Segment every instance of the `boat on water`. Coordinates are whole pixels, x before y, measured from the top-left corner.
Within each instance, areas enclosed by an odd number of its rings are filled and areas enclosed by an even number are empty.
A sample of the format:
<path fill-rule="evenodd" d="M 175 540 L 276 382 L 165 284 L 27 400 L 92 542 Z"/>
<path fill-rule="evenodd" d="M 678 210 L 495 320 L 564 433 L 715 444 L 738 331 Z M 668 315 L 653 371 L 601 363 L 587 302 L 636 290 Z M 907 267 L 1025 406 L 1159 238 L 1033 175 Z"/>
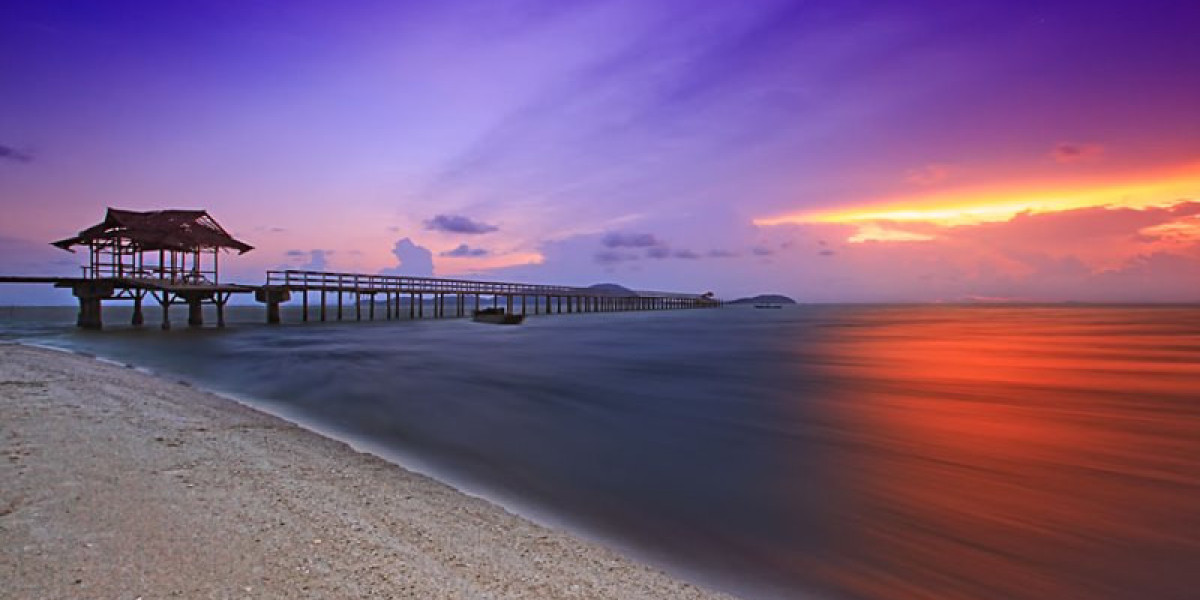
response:
<path fill-rule="evenodd" d="M 507 314 L 503 308 L 486 308 L 473 312 L 473 320 L 477 322 L 495 324 L 513 325 L 522 323 L 525 315 Z"/>
<path fill-rule="evenodd" d="M 782 309 L 782 305 L 778 304 L 755 304 L 753 308 L 760 309 Z"/>

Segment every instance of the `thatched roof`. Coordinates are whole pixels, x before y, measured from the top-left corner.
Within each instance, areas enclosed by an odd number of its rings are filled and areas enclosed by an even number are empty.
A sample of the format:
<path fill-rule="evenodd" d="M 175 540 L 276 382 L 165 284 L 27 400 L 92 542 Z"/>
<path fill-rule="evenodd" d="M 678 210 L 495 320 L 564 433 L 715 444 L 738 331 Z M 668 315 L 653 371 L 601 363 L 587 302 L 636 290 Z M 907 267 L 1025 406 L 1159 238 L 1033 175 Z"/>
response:
<path fill-rule="evenodd" d="M 98 240 L 125 238 L 133 241 L 143 250 L 166 250 L 187 251 L 219 249 L 231 249 L 243 254 L 254 247 L 235 239 L 218 224 L 205 210 L 165 210 L 141 212 L 108 208 L 103 222 L 82 231 L 77 236 L 51 243 L 57 247 L 70 251 L 73 246 L 85 244 Z"/>

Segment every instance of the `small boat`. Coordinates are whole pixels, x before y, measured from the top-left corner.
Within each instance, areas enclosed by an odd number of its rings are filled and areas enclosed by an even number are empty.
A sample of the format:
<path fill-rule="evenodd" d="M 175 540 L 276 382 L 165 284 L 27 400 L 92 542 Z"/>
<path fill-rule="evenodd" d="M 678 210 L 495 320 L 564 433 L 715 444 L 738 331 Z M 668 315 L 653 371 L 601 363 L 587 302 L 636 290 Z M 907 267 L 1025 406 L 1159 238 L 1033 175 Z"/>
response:
<path fill-rule="evenodd" d="M 485 308 L 487 309 L 478 310 L 473 313 L 473 320 L 477 322 L 496 324 L 513 325 L 522 323 L 524 319 L 524 315 L 510 314 L 506 314 L 504 309 L 500 308 Z"/>
<path fill-rule="evenodd" d="M 755 304 L 753 308 L 760 309 L 782 309 L 782 305 L 776 304 Z"/>

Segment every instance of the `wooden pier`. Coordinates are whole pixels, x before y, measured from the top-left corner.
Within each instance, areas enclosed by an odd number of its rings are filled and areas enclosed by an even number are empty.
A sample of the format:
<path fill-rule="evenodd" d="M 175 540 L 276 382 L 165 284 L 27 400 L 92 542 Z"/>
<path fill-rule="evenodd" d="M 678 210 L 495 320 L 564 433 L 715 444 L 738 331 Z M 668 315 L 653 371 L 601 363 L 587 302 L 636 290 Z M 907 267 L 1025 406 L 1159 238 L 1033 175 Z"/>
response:
<path fill-rule="evenodd" d="M 301 303 L 301 321 L 341 320 L 348 318 L 346 304 L 353 307 L 355 320 L 363 320 L 364 303 L 367 310 L 366 320 L 375 320 L 377 307 L 382 296 L 382 320 L 401 319 L 405 310 L 409 319 L 424 318 L 427 303 L 431 318 L 466 317 L 485 307 L 503 307 L 508 314 L 531 315 L 704 308 L 721 305 L 709 295 L 647 292 L 614 293 L 595 288 L 452 279 L 291 270 L 267 271 L 267 283 L 256 291 L 256 299 L 267 304 L 268 323 L 279 323 L 279 304 L 299 295 Z"/>
<path fill-rule="evenodd" d="M 379 297 L 383 296 L 382 319 L 400 319 L 406 310 L 408 319 L 426 318 L 427 303 L 430 318 L 465 317 L 482 308 L 487 299 L 494 309 L 502 303 L 507 314 L 533 315 L 720 307 L 711 294 L 687 294 L 617 290 L 601 286 L 592 288 L 451 279 L 295 270 L 268 271 L 264 285 L 219 283 L 219 258 L 222 250 L 244 253 L 254 248 L 230 235 L 203 210 L 128 211 L 109 208 L 102 222 L 52 245 L 68 251 L 86 247 L 89 258 L 82 277 L 0 276 L 0 283 L 48 283 L 71 290 L 79 303 L 78 327 L 102 329 L 102 303 L 107 300 L 133 301 L 132 326 L 144 325 L 143 300 L 149 296 L 161 306 L 161 327 L 169 330 L 171 305 L 187 305 L 189 327 L 203 327 L 204 304 L 215 305 L 218 327 L 225 327 L 225 307 L 234 294 L 251 294 L 266 307 L 266 322 L 281 323 L 281 305 L 299 296 L 302 322 L 348 319 L 347 303 L 354 312 L 354 320 L 369 320 L 375 320 Z"/>

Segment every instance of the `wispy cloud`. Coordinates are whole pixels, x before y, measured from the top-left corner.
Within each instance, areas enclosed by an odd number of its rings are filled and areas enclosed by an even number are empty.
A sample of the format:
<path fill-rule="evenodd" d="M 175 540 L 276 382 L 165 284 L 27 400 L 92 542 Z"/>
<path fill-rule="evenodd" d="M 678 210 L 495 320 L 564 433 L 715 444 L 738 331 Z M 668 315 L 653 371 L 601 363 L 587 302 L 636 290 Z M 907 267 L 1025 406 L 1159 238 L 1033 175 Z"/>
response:
<path fill-rule="evenodd" d="M 451 233 L 474 235 L 483 234 L 498 231 L 498 227 L 459 215 L 438 215 L 425 222 L 426 229 Z"/>
<path fill-rule="evenodd" d="M 0 159 L 22 163 L 28 163 L 33 161 L 33 155 L 30 153 L 21 151 L 15 148 L 5 145 L 0 145 Z"/>
<path fill-rule="evenodd" d="M 601 240 L 603 245 L 608 248 L 646 248 L 662 245 L 655 235 L 648 233 L 629 233 L 613 232 L 605 235 Z"/>
<path fill-rule="evenodd" d="M 1104 154 L 1105 150 L 1104 146 L 1097 144 L 1060 143 L 1051 151 L 1050 155 L 1057 163 L 1068 163 L 1087 162 L 1100 159 Z"/>
<path fill-rule="evenodd" d="M 948 165 L 937 163 L 933 163 L 907 171 L 905 177 L 906 182 L 916 185 L 925 186 L 932 185 L 943 182 L 949 178 L 951 174 L 951 169 Z"/>
<path fill-rule="evenodd" d="M 480 248 L 472 248 L 464 243 L 451 250 L 440 252 L 438 256 L 449 257 L 479 257 L 488 255 L 490 251 Z"/>

